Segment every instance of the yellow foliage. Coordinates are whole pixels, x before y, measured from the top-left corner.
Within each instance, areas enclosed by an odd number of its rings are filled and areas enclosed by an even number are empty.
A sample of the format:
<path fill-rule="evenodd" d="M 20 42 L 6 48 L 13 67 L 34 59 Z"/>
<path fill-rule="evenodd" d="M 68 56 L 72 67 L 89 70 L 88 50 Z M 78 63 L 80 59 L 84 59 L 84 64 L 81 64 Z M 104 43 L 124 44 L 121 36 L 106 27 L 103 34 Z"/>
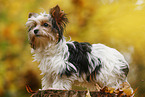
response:
<path fill-rule="evenodd" d="M 65 33 L 64 33 L 68 40 L 70 36 L 72 40 L 89 42 L 92 43 L 96 43 L 100 42 L 117 49 L 123 53 L 126 58 L 130 63 L 130 69 L 129 80 L 134 88 L 139 87 L 136 85 L 140 85 L 140 89 L 138 89 L 137 94 L 139 96 L 145 95 L 145 93 L 141 91 L 145 89 L 145 84 L 142 84 L 139 80 L 145 79 L 144 73 L 145 65 L 145 44 L 144 46 L 145 40 L 145 0 L 39 0 L 24 0 L 26 1 L 20 0 L 1 0 L 0 3 L 0 76 L 0 96 L 20 96 L 25 90 L 25 84 L 26 80 L 30 80 L 32 79 L 26 76 L 28 72 L 26 71 L 32 70 L 32 74 L 36 74 L 40 82 L 41 75 L 39 76 L 40 72 L 37 67 L 38 63 L 32 63 L 32 57 L 30 53 L 30 48 L 29 44 L 27 40 L 27 33 L 26 29 L 25 24 L 27 20 L 29 12 L 40 12 L 44 11 L 49 12 L 49 9 L 53 7 L 58 4 L 67 14 L 70 23 L 67 25 Z M 37 89 L 42 87 L 36 85 Z"/>

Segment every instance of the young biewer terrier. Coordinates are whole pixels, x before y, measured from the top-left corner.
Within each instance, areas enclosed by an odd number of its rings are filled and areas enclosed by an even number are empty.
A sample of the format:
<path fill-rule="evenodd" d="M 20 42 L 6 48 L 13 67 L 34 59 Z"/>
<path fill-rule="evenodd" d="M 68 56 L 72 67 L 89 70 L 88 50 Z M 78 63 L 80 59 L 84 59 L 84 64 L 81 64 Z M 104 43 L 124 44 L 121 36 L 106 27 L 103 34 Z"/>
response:
<path fill-rule="evenodd" d="M 68 20 L 64 11 L 60 10 L 60 8 L 58 5 L 56 6 L 50 10 L 49 14 L 44 13 L 38 14 L 34 13 L 30 13 L 29 16 L 26 26 L 28 27 L 28 36 L 34 58 L 34 60 L 40 62 L 39 67 L 42 72 L 44 76 L 42 79 L 42 89 L 53 89 L 68 90 L 72 89 L 72 86 L 76 85 L 80 85 L 90 89 L 92 90 L 96 89 L 95 85 L 97 84 L 101 87 L 107 86 L 108 87 L 112 87 L 116 89 L 120 88 L 123 83 L 125 82 L 129 84 L 127 81 L 127 75 L 129 70 L 129 66 L 122 54 L 121 54 L 116 50 L 112 48 L 106 46 L 102 44 L 90 44 L 86 42 L 82 42 L 80 43 L 75 41 L 71 41 L 67 42 L 66 41 L 63 35 L 64 29 L 66 25 L 68 22 Z"/>

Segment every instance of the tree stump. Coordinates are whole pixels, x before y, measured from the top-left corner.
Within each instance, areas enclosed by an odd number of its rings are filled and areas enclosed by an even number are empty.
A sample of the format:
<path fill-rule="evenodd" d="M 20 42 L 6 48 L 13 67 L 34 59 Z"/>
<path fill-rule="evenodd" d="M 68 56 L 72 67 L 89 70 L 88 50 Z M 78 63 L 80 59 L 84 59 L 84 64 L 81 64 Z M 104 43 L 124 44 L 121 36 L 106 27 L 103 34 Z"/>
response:
<path fill-rule="evenodd" d="M 120 95 L 113 93 L 109 93 L 101 91 L 97 92 L 98 91 L 89 91 L 91 92 L 87 91 L 75 90 L 40 90 L 36 92 L 31 95 L 31 97 L 129 97 L 126 95 Z"/>
<path fill-rule="evenodd" d="M 28 92 L 32 94 L 31 97 L 133 97 L 135 92 L 137 91 L 137 89 L 131 94 L 127 95 L 126 96 L 127 92 L 126 93 L 123 91 L 118 89 L 113 91 L 107 87 L 102 88 L 97 91 L 77 90 L 39 90 L 35 92 L 36 91 L 32 91 L 30 87 L 28 86 L 30 85 L 26 85 L 26 88 Z M 129 90 L 130 92 L 130 89 Z"/>

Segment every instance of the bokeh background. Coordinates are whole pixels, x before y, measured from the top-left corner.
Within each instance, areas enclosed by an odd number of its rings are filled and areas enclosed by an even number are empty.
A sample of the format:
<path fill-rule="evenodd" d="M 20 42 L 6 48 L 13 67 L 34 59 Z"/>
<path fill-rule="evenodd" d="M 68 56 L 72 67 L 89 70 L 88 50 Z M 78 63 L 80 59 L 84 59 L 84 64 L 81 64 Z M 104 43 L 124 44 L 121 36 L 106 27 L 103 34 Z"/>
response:
<path fill-rule="evenodd" d="M 0 0 L 0 97 L 27 97 L 31 95 L 26 91 L 25 85 L 28 83 L 33 90 L 38 90 L 41 86 L 41 79 L 40 72 L 38 67 L 38 63 L 32 62 L 33 60 L 32 56 L 30 52 L 31 51 L 27 37 L 27 30 L 25 26 L 28 16 L 29 12 L 34 12 L 39 13 L 44 11 L 49 12 L 49 9 L 53 7 L 58 4 L 67 14 L 70 23 L 68 24 L 64 33 L 68 40 L 75 40 L 80 42 L 101 43 L 106 45 L 117 49 L 123 54 L 130 65 L 130 71 L 128 77 L 129 82 L 134 89 L 138 88 L 136 93 L 136 97 L 145 97 L 145 50 L 145 0 Z"/>

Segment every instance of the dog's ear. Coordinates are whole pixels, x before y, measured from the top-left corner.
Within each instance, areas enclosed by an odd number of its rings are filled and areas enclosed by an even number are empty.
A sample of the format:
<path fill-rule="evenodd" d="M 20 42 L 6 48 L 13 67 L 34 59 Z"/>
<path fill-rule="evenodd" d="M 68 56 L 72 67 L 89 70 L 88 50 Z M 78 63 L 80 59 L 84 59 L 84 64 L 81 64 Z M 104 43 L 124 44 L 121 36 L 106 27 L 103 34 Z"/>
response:
<path fill-rule="evenodd" d="M 54 21 L 55 21 L 56 25 L 60 31 L 61 29 L 61 28 L 65 26 L 66 23 L 68 23 L 68 20 L 65 13 L 63 13 L 65 12 L 59 9 L 61 8 L 57 5 L 50 10 L 50 14 Z"/>
<path fill-rule="evenodd" d="M 61 8 L 57 5 L 50 10 L 50 14 L 52 18 L 52 22 L 53 28 L 57 30 L 59 37 L 58 38 L 58 42 L 62 39 L 63 35 L 63 32 L 64 28 L 68 22 L 68 20 L 65 13 L 63 13 L 65 12 L 59 9 Z"/>
<path fill-rule="evenodd" d="M 29 13 L 28 19 L 29 17 L 30 19 L 33 15 L 35 17 L 39 15 L 36 13 Z"/>

